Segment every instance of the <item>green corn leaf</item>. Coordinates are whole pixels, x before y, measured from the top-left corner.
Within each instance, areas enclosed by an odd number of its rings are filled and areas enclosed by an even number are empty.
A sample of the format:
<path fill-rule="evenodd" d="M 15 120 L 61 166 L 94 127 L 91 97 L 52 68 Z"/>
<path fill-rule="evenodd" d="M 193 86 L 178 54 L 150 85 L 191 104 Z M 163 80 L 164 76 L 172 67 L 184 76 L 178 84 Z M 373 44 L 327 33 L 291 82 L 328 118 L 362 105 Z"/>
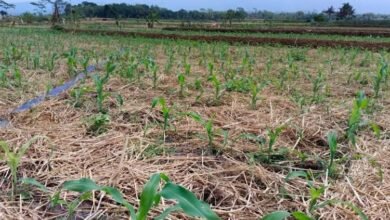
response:
<path fill-rule="evenodd" d="M 287 180 L 287 182 L 297 178 L 300 177 L 307 179 L 308 179 L 308 174 L 304 171 L 291 171 L 293 172 L 289 172 L 285 179 L 286 182 Z"/>
<path fill-rule="evenodd" d="M 187 115 L 197 122 L 202 123 L 203 125 L 204 121 L 200 115 L 194 112 L 188 112 Z"/>
<path fill-rule="evenodd" d="M 76 192 L 83 193 L 95 190 L 101 190 L 102 187 L 101 187 L 95 183 L 95 182 L 88 178 L 82 178 L 82 179 L 70 181 L 65 181 L 63 185 L 63 189 Z"/>
<path fill-rule="evenodd" d="M 25 184 L 30 185 L 38 187 L 38 189 L 39 189 L 44 192 L 49 192 L 48 188 L 36 180 L 37 179 L 31 178 L 24 178 L 19 181 L 23 184 Z"/>
<path fill-rule="evenodd" d="M 172 206 L 164 210 L 158 217 L 154 218 L 154 220 L 165 220 L 170 213 L 181 210 L 180 206 L 178 205 L 174 205 L 176 206 Z"/>
<path fill-rule="evenodd" d="M 291 216 L 291 214 L 289 212 L 285 211 L 276 211 L 274 212 L 273 212 L 263 217 L 262 220 L 284 220 Z"/>
<path fill-rule="evenodd" d="M 137 214 L 137 220 L 142 220 L 146 219 L 148 213 L 152 207 L 155 203 L 156 199 L 158 196 L 158 189 L 160 182 L 161 179 L 160 174 L 154 174 L 150 179 L 145 185 L 143 190 L 141 194 L 140 207 Z"/>
<path fill-rule="evenodd" d="M 192 217 L 198 217 L 209 220 L 216 220 L 221 219 L 210 209 L 209 205 L 197 199 L 194 194 L 183 187 L 170 182 L 167 182 L 161 192 L 162 197 L 166 199 L 170 199 L 178 201 L 178 206 L 188 215 Z"/>
<path fill-rule="evenodd" d="M 132 205 L 131 205 L 124 199 L 122 194 L 118 189 L 111 187 L 102 187 L 102 189 L 101 190 L 107 194 L 110 195 L 113 200 L 118 203 L 125 206 L 128 210 L 130 214 L 131 218 L 132 219 L 136 219 L 136 216 L 135 211 Z"/>
<path fill-rule="evenodd" d="M 296 211 L 298 212 L 293 212 L 292 215 L 295 219 L 296 220 L 313 220 L 313 218 L 309 217 L 309 216 L 302 212 Z"/>

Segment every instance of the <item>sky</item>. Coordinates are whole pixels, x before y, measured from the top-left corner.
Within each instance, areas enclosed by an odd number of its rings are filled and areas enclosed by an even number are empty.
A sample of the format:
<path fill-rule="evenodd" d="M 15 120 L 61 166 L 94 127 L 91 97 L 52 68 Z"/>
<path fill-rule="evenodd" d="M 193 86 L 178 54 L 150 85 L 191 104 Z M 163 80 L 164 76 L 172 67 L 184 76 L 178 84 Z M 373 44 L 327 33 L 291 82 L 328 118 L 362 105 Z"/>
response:
<path fill-rule="evenodd" d="M 370 12 L 384 14 L 390 14 L 390 0 L 189 0 L 121 0 L 117 1 L 99 0 L 88 0 L 91 2 L 95 2 L 99 4 L 112 3 L 120 3 L 124 2 L 130 4 L 134 4 L 138 3 L 152 5 L 156 5 L 174 10 L 185 9 L 199 9 L 201 8 L 217 10 L 224 10 L 232 8 L 242 7 L 247 10 L 252 10 L 255 8 L 258 10 L 266 10 L 276 12 L 293 12 L 298 11 L 313 12 L 320 12 L 332 5 L 336 8 L 339 8 L 344 2 L 348 2 L 354 6 L 357 13 L 366 13 Z M 14 11 L 19 12 L 28 10 L 32 10 L 28 0 L 8 0 L 8 2 L 16 4 L 16 8 Z M 81 2 L 84 0 L 68 0 L 69 3 L 76 4 Z"/>

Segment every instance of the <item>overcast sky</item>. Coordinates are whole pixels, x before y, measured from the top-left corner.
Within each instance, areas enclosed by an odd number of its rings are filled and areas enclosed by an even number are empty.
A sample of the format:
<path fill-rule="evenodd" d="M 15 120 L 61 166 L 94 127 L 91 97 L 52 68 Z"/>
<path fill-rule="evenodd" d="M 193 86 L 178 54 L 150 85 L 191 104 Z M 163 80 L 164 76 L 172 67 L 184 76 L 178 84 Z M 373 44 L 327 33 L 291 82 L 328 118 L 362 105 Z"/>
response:
<path fill-rule="evenodd" d="M 210 8 L 216 10 L 223 10 L 231 8 L 243 7 L 248 10 L 252 10 L 255 8 L 259 10 L 267 10 L 277 12 L 292 12 L 301 10 L 304 11 L 315 11 L 319 12 L 332 5 L 338 9 L 343 2 L 350 2 L 356 9 L 357 13 L 364 13 L 368 12 L 390 14 L 390 0 L 315 0 L 121 0 L 117 1 L 99 0 L 90 0 L 90 2 L 95 2 L 99 4 L 116 2 L 117 3 L 125 2 L 130 4 L 141 3 L 152 5 L 156 5 L 174 10 L 185 9 L 191 9 Z M 25 3 L 23 4 L 16 4 L 18 8 L 17 11 L 21 11 L 23 7 L 27 7 L 29 0 L 7 0 L 11 3 Z M 84 0 L 68 0 L 69 3 L 76 4 L 81 2 Z"/>

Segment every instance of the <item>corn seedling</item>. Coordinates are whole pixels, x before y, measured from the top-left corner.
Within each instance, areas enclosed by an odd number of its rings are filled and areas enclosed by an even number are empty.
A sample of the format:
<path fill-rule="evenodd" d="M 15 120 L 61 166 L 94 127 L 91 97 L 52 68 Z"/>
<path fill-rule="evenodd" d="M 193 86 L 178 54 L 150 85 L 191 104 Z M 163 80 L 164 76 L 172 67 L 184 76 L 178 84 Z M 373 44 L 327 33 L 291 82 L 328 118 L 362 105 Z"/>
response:
<path fill-rule="evenodd" d="M 73 107 L 78 108 L 82 106 L 83 102 L 82 98 L 86 91 L 87 91 L 86 87 L 82 87 L 80 88 L 76 88 L 71 91 L 71 96 L 74 98 Z"/>
<path fill-rule="evenodd" d="M 218 102 L 219 102 L 220 98 L 222 94 L 221 89 L 221 83 L 218 78 L 217 78 L 215 74 L 212 74 L 208 79 L 212 84 L 214 88 L 215 93 L 214 98 L 215 96 L 215 101 Z"/>
<path fill-rule="evenodd" d="M 263 84 L 259 85 L 255 82 L 253 80 L 250 86 L 251 100 L 251 105 L 252 109 L 256 109 L 257 103 L 258 99 L 259 101 L 258 95 L 262 90 L 265 86 L 265 84 Z"/>
<path fill-rule="evenodd" d="M 359 91 L 357 95 L 357 98 L 355 99 L 353 108 L 351 113 L 349 119 L 348 123 L 347 136 L 350 142 L 355 146 L 356 142 L 356 134 L 360 126 L 362 114 L 362 111 L 367 108 L 368 102 L 368 100 L 365 95 L 363 91 Z"/>
<path fill-rule="evenodd" d="M 214 64 L 210 62 L 208 64 L 208 68 L 209 76 L 213 76 L 214 74 Z"/>
<path fill-rule="evenodd" d="M 207 120 L 205 120 L 198 114 L 194 112 L 190 112 L 186 114 L 193 119 L 195 121 L 201 124 L 203 127 L 206 133 L 208 141 L 208 145 L 213 151 L 214 144 L 213 146 L 213 142 L 216 132 L 215 134 L 215 130 L 213 127 L 213 122 L 211 119 Z"/>
<path fill-rule="evenodd" d="M 77 50 L 76 48 L 72 48 L 69 52 L 64 54 L 64 55 L 67 59 L 68 74 L 71 76 L 74 76 L 76 74 L 77 68 Z"/>
<path fill-rule="evenodd" d="M 189 76 L 191 72 L 191 64 L 186 64 L 184 65 L 185 71 L 185 75 Z"/>
<path fill-rule="evenodd" d="M 386 81 L 388 77 L 388 65 L 382 61 L 381 66 L 377 74 L 374 79 L 374 90 L 375 98 L 378 98 L 381 88 L 381 84 L 386 82 Z"/>
<path fill-rule="evenodd" d="M 153 62 L 151 66 L 150 65 L 150 69 L 152 73 L 153 84 L 153 88 L 156 88 L 157 87 L 158 77 L 158 66 Z"/>
<path fill-rule="evenodd" d="M 103 103 L 105 99 L 105 98 L 109 95 L 104 92 L 104 85 L 108 82 L 110 75 L 115 69 L 115 65 L 110 61 L 106 63 L 106 73 L 104 77 L 99 76 L 98 74 L 94 75 L 93 74 L 93 78 L 95 85 L 97 95 L 97 99 L 98 111 L 101 113 L 106 113 L 106 111 L 103 107 Z"/>
<path fill-rule="evenodd" d="M 160 98 L 154 98 L 152 101 L 152 109 L 159 105 L 161 106 L 161 112 L 162 110 L 164 120 L 163 127 L 164 142 L 165 142 L 166 136 L 166 132 L 169 125 L 170 116 L 171 108 L 168 107 L 164 98 L 158 97 Z"/>
<path fill-rule="evenodd" d="M 15 86 L 20 87 L 22 86 L 22 76 L 21 71 L 17 68 L 15 67 L 14 71 L 13 72 L 13 77 L 15 84 Z"/>
<path fill-rule="evenodd" d="M 196 97 L 195 102 L 198 102 L 199 100 L 202 96 L 204 92 L 203 86 L 202 85 L 202 81 L 200 79 L 196 79 L 195 84 L 194 82 L 195 88 L 198 92 L 199 92 L 197 96 Z"/>
<path fill-rule="evenodd" d="M 309 180 L 309 176 L 306 172 L 302 171 L 294 171 L 290 172 L 286 178 L 286 181 L 289 181 L 293 179 L 298 177 L 302 177 L 307 180 L 307 184 L 310 186 L 309 193 L 310 198 L 308 202 L 308 206 L 306 212 L 296 211 L 292 212 L 284 211 L 276 211 L 266 215 L 261 220 L 283 220 L 287 219 L 304 220 L 314 220 L 319 218 L 316 215 L 315 211 L 326 206 L 331 205 L 335 205 L 339 204 L 346 207 L 350 208 L 355 214 L 359 216 L 361 220 L 368 220 L 368 218 L 362 211 L 362 210 L 357 207 L 352 203 L 338 200 L 335 199 L 327 200 L 323 202 L 319 202 L 319 201 L 325 192 L 325 188 L 326 187 L 322 186 L 318 188 L 314 187 L 312 183 Z"/>
<path fill-rule="evenodd" d="M 190 217 L 211 220 L 217 220 L 221 219 L 210 209 L 209 205 L 197 199 L 193 193 L 182 186 L 174 183 L 163 173 L 158 173 L 153 175 L 152 175 L 148 182 L 145 184 L 141 194 L 137 212 L 129 202 L 125 200 L 121 192 L 117 188 L 105 186 L 101 186 L 97 184 L 92 180 L 88 178 L 84 178 L 77 180 L 67 181 L 63 183 L 62 190 L 65 190 L 80 193 L 80 196 L 75 200 L 71 202 L 67 202 L 59 199 L 59 192 L 55 194 L 58 204 L 65 204 L 68 209 L 68 217 L 71 218 L 77 207 L 84 201 L 90 200 L 93 191 L 100 191 L 110 196 L 112 200 L 126 208 L 129 212 L 130 218 L 134 220 L 147 220 L 152 208 L 159 205 L 163 199 L 176 201 L 176 204 L 167 208 L 158 216 L 152 219 L 161 220 L 165 220 L 172 212 L 182 212 Z M 36 186 L 46 193 L 49 190 L 44 186 L 36 181 L 31 181 L 29 180 L 24 183 Z"/>
<path fill-rule="evenodd" d="M 337 151 L 337 134 L 334 132 L 330 132 L 328 135 L 328 142 L 330 153 L 330 159 L 327 170 L 328 174 L 330 177 L 334 176 L 335 172 L 334 161 L 335 155 Z"/>
<path fill-rule="evenodd" d="M 82 67 L 85 74 L 89 73 L 88 72 L 87 68 L 88 68 L 90 60 L 90 56 L 88 55 L 86 55 L 82 58 L 81 63 Z"/>
<path fill-rule="evenodd" d="M 181 97 L 184 97 L 184 93 L 186 82 L 186 78 L 184 74 L 180 73 L 177 78 L 178 80 L 178 81 L 180 88 L 179 93 Z"/>
<path fill-rule="evenodd" d="M 324 86 L 324 83 L 325 79 L 323 74 L 322 71 L 319 71 L 317 76 L 313 81 L 313 93 L 312 102 L 316 103 L 320 103 L 323 98 L 322 94 L 321 96 L 321 91 Z"/>
<path fill-rule="evenodd" d="M 2 141 L 0 143 L 0 147 L 4 153 L 3 157 L 0 154 L 0 160 L 5 160 L 8 166 L 11 171 L 11 175 L 12 179 L 11 183 L 12 189 L 11 195 L 12 199 L 13 199 L 16 192 L 16 186 L 18 181 L 17 172 L 21 159 L 24 155 L 30 146 L 36 141 L 43 137 L 37 136 L 35 136 L 27 142 L 21 146 L 21 148 L 17 151 L 11 151 L 8 144 L 6 142 Z"/>
<path fill-rule="evenodd" d="M 53 55 L 52 53 L 50 57 L 49 55 L 47 62 L 46 63 L 47 70 L 51 72 L 52 71 L 53 71 L 55 66 L 55 62 L 59 57 L 57 53 L 53 53 Z"/>
<path fill-rule="evenodd" d="M 269 163 L 271 161 L 271 157 L 273 150 L 273 148 L 277 140 L 277 139 L 285 128 L 285 126 L 281 126 L 271 130 L 273 129 L 269 129 L 267 132 L 268 138 L 268 159 Z"/>

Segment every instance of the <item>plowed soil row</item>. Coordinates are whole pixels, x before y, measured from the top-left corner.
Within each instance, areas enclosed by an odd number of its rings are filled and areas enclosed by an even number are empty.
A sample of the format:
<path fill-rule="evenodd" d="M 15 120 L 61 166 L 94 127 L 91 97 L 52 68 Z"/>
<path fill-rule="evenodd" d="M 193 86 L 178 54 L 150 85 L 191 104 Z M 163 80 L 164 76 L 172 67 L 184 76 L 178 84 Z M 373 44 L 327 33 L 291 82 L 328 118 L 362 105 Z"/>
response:
<path fill-rule="evenodd" d="M 64 32 L 77 33 L 95 34 L 108 35 L 118 35 L 123 36 L 142 37 L 158 39 L 186 40 L 191 40 L 207 42 L 225 42 L 233 44 L 238 43 L 251 45 L 270 44 L 274 44 L 292 46 L 315 47 L 313 48 L 322 47 L 331 47 L 335 48 L 340 47 L 357 48 L 373 50 L 390 50 L 390 42 L 375 42 L 353 41 L 333 40 L 313 39 L 295 38 L 297 39 L 279 38 L 269 38 L 230 36 L 215 36 L 193 35 L 166 34 L 158 33 L 136 32 L 111 31 L 93 30 L 85 30 L 79 29 L 75 30 L 69 29 L 65 29 Z"/>
<path fill-rule="evenodd" d="M 354 36 L 367 36 L 386 37 L 390 37 L 390 29 L 375 29 L 341 28 L 297 28 L 270 28 L 256 29 L 238 28 L 240 29 L 234 28 L 189 28 L 171 27 L 167 27 L 162 30 L 171 31 L 199 31 L 210 32 L 233 33 L 281 33 L 304 34 L 312 34 L 331 35 Z"/>

